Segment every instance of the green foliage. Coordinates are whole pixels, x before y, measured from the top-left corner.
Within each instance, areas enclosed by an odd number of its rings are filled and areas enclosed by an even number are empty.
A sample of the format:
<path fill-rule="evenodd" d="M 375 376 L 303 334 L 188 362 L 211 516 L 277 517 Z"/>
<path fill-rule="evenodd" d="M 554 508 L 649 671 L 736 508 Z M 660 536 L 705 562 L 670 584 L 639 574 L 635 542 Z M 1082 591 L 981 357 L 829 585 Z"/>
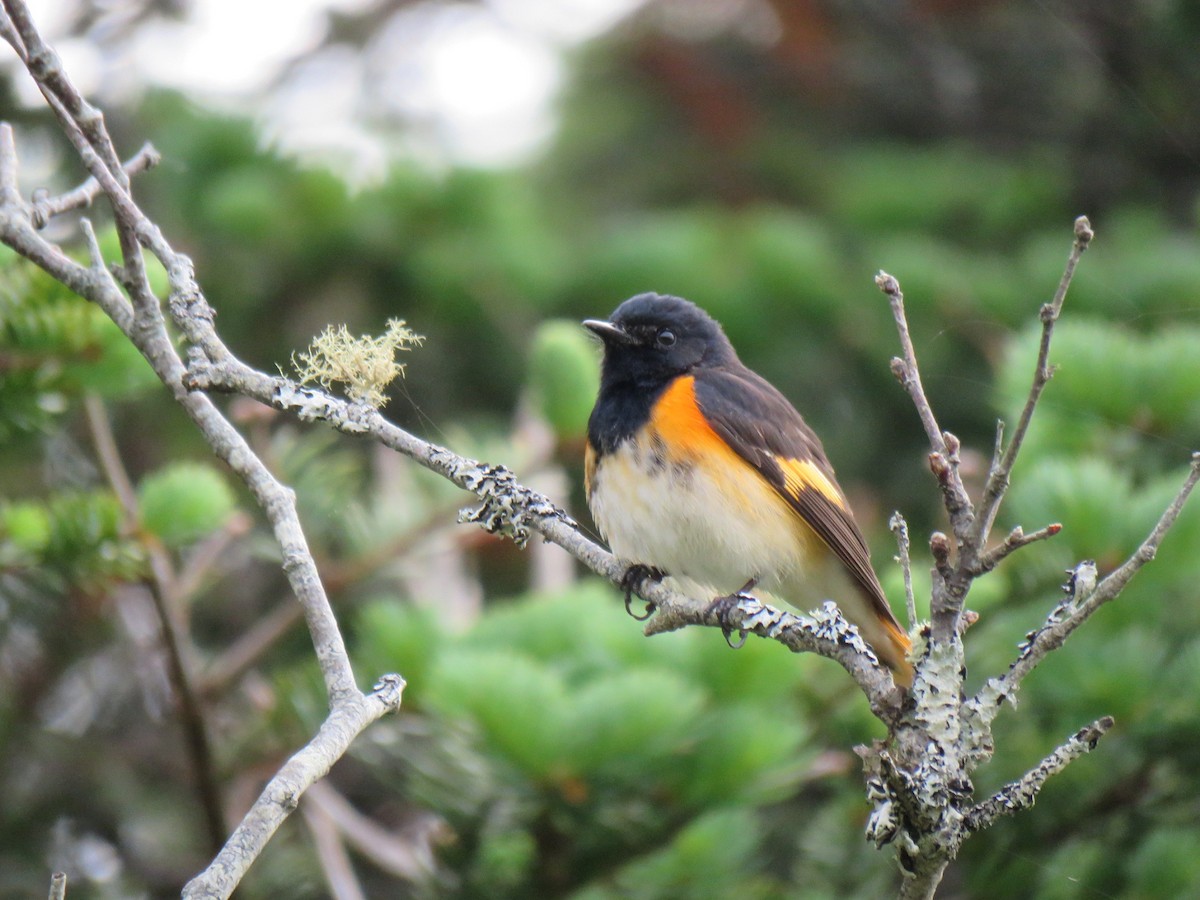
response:
<path fill-rule="evenodd" d="M 1164 450 L 1184 444 L 1200 429 L 1200 376 L 1193 365 L 1200 329 L 1186 323 L 1147 333 L 1138 333 L 1127 326 L 1076 315 L 1065 318 L 1056 329 L 1051 361 L 1056 367 L 1049 396 L 1030 430 L 1031 455 L 1097 453 L 1116 459 L 1140 472 L 1156 469 Z M 1001 370 L 998 388 L 1003 408 L 1015 411 L 1029 389 L 1040 328 L 1029 327 L 1011 343 L 1010 355 Z M 1161 443 L 1147 447 L 1145 437 L 1159 438 Z"/>
<path fill-rule="evenodd" d="M 144 571 L 144 554 L 140 545 L 122 532 L 122 511 L 116 498 L 110 491 L 62 492 L 43 500 L 0 504 L 0 558 L 13 559 L 20 574 L 43 587 L 101 594 L 112 582 L 136 578 Z"/>
<path fill-rule="evenodd" d="M 1053 159 L 1006 157 L 981 153 L 978 147 L 949 142 L 940 146 L 900 146 L 882 143 L 858 145 L 839 155 L 837 170 L 828 181 L 827 202 L 833 215 L 855 228 L 884 232 L 915 232 L 953 237 L 986 236 L 989 243 L 1023 237 L 1046 210 L 1063 207 L 1069 185 L 1061 162 Z"/>
<path fill-rule="evenodd" d="M 552 320 L 539 325 L 529 352 L 529 385 L 543 417 L 551 426 L 560 440 L 580 437 L 585 433 L 590 412 L 599 385 L 597 351 L 576 321 Z"/>
<path fill-rule="evenodd" d="M 4 362 L 0 372 L 0 441 L 32 433 L 45 432 L 85 390 L 106 398 L 125 397 L 141 392 L 156 381 L 147 363 L 104 313 L 5 248 L 0 248 L 0 349 Z"/>
<path fill-rule="evenodd" d="M 625 867 L 605 884 L 597 884 L 571 894 L 572 900 L 650 900 L 654 898 L 681 896 L 703 899 L 737 896 L 755 900 L 784 896 L 782 885 L 764 876 L 746 876 L 758 866 L 762 829 L 751 811 L 743 808 L 714 810 L 699 817 L 685 828 L 663 849 Z"/>
<path fill-rule="evenodd" d="M 225 478 L 210 465 L 180 461 L 143 477 L 138 486 L 138 501 L 142 528 L 169 546 L 180 546 L 210 534 L 225 523 L 236 507 L 234 495 Z"/>
<path fill-rule="evenodd" d="M 665 876 L 678 880 L 716 833 L 699 826 L 716 809 L 745 821 L 754 805 L 788 798 L 804 776 L 812 756 L 803 750 L 811 737 L 796 719 L 778 713 L 798 703 L 798 682 L 789 655 L 762 641 L 733 654 L 712 634 L 686 633 L 649 643 L 628 625 L 609 586 L 590 583 L 561 596 L 524 598 L 498 607 L 462 637 L 448 636 L 430 612 L 403 611 L 387 600 L 365 607 L 357 627 L 356 656 L 370 665 L 412 673 L 405 707 L 449 724 L 457 722 L 475 737 L 477 759 L 496 773 L 485 781 L 523 799 L 514 826 L 517 835 L 548 827 L 556 834 L 557 853 L 570 860 L 571 884 L 632 842 L 654 851 Z M 490 870 L 502 856 L 505 882 L 529 894 L 551 861 L 515 836 L 501 853 L 483 821 L 454 813 L 472 807 L 466 798 L 443 797 L 438 808 L 465 832 L 482 835 L 472 862 L 458 864 Z M 709 868 L 684 881 L 703 886 Z M 406 758 L 403 766 L 422 769 L 421 759 Z M 734 856 L 750 859 L 750 840 Z M 458 789 L 477 792 L 479 780 Z M 755 681 L 773 672 L 781 677 Z"/>

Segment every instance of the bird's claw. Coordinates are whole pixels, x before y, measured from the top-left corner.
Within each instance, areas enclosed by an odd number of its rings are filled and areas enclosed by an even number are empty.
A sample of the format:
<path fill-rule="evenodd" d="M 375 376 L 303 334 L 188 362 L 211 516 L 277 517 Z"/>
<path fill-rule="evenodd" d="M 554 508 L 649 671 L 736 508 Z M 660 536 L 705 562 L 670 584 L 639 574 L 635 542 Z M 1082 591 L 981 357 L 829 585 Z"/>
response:
<path fill-rule="evenodd" d="M 711 602 L 707 611 L 716 617 L 726 642 L 731 649 L 738 650 L 744 646 L 749 634 L 743 629 L 734 627 L 728 624 L 728 616 L 738 605 L 742 601 L 755 599 L 749 592 L 758 584 L 758 578 L 752 578 L 742 588 L 731 594 L 718 597 Z M 738 631 L 739 639 L 736 644 L 732 636 L 734 631 Z"/>
<path fill-rule="evenodd" d="M 667 574 L 656 567 L 640 564 L 633 564 L 628 567 L 621 579 L 620 586 L 624 592 L 625 609 L 630 616 L 638 621 L 644 621 L 652 615 L 656 607 L 654 603 L 647 601 L 644 613 L 640 615 L 634 613 L 631 607 L 634 592 L 646 581 L 660 582 Z"/>

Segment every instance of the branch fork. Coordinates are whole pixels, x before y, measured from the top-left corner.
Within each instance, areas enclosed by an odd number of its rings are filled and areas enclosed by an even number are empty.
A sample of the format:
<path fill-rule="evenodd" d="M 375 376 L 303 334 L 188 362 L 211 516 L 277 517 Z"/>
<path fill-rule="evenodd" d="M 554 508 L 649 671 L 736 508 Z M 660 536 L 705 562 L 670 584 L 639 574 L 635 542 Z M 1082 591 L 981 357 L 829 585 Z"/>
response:
<path fill-rule="evenodd" d="M 931 445 L 929 465 L 941 490 L 953 537 L 936 532 L 929 543 L 933 560 L 932 627 L 921 631 L 925 639 L 917 664 L 911 703 L 886 745 L 862 752 L 873 809 L 868 825 L 867 838 L 877 843 L 895 839 L 905 877 L 901 898 L 932 897 L 946 867 L 967 837 L 989 826 L 998 817 L 1030 807 L 1047 779 L 1093 748 L 1114 722 L 1105 716 L 1075 734 L 1027 774 L 982 802 L 974 803 L 971 772 L 993 754 L 992 722 L 1005 701 L 1015 704 L 1021 680 L 1105 602 L 1115 598 L 1143 564 L 1151 560 L 1200 476 L 1200 455 L 1194 455 L 1187 479 L 1148 537 L 1120 568 L 1098 582 L 1095 564 L 1086 560 L 1070 571 L 1064 598 L 1051 610 L 1042 626 L 1027 635 L 1007 673 L 989 680 L 974 697 L 965 696 L 962 639 L 965 600 L 974 579 L 990 571 L 1017 550 L 1060 533 L 1056 522 L 1028 534 L 1018 525 L 998 544 L 988 547 L 990 533 L 1038 402 L 1054 371 L 1049 355 L 1053 333 L 1077 263 L 1094 235 L 1085 216 L 1075 221 L 1073 245 L 1062 277 L 1051 301 L 1038 310 L 1043 329 L 1030 390 L 1009 444 L 1004 444 L 1004 422 L 998 422 L 993 457 L 977 504 L 968 496 L 957 470 L 958 440 L 940 428 L 923 390 L 897 279 L 882 272 L 875 280 L 891 304 L 904 356 L 892 360 L 892 370 L 914 403 Z"/>

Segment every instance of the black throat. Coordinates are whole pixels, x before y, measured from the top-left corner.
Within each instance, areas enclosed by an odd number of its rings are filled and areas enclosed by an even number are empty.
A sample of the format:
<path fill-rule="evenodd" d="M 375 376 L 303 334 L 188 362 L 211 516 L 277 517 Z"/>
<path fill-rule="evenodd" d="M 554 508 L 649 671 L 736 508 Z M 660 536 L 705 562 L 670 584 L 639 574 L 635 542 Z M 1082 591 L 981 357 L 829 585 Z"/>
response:
<path fill-rule="evenodd" d="M 602 378 L 598 399 L 589 419 L 588 428 L 588 441 L 601 457 L 612 452 L 624 442 L 638 433 L 649 421 L 653 406 L 662 395 L 671 381 L 668 377 L 651 381 L 614 380 Z"/>

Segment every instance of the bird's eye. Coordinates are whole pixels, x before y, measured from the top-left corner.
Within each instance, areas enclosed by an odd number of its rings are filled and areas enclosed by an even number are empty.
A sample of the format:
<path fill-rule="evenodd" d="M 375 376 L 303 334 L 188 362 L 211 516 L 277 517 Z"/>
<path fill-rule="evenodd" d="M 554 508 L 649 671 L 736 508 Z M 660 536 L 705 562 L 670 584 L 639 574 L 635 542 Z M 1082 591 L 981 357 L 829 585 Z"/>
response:
<path fill-rule="evenodd" d="M 664 348 L 672 346 L 676 341 L 676 337 L 673 331 L 664 328 L 657 333 L 656 340 L 657 345 Z"/>

